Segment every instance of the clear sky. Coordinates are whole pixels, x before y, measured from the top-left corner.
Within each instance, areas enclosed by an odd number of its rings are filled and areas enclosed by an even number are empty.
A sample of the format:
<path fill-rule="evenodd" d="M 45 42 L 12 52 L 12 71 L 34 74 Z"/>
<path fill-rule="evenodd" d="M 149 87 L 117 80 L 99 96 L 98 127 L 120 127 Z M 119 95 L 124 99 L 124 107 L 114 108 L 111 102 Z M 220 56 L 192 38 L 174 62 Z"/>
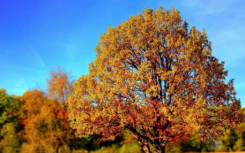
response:
<path fill-rule="evenodd" d="M 160 4 L 164 8 L 169 9 L 173 6 L 174 8 L 179 10 L 183 20 L 187 20 L 190 27 L 194 25 L 201 31 L 204 27 L 211 42 L 212 40 L 213 55 L 221 61 L 226 61 L 225 67 L 229 72 L 227 79 L 234 78 L 234 82 L 237 93 L 237 98 L 241 99 L 243 108 L 245 105 L 245 24 L 245 0 L 0 0 L 0 88 L 5 88 L 9 94 L 22 95 L 25 91 L 33 88 L 37 85 L 44 87 L 49 76 L 48 71 L 58 66 L 64 67 L 67 71 L 71 70 L 73 75 L 77 78 L 82 75 L 88 73 L 88 63 L 95 59 L 95 47 L 99 40 L 99 36 L 103 34 L 109 25 L 113 27 L 128 19 L 130 15 L 135 15 L 142 12 L 147 6 L 156 10 Z"/>

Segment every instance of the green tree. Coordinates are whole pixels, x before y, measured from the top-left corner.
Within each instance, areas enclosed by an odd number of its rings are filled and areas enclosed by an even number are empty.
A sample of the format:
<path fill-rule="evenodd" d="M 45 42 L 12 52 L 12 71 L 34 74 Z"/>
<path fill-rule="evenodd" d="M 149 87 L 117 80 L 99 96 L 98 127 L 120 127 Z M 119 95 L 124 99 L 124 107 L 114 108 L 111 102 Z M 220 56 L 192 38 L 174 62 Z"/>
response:
<path fill-rule="evenodd" d="M 16 126 L 18 125 L 14 125 L 17 123 L 12 122 L 10 123 L 5 124 L 1 130 L 1 135 L 3 138 L 4 139 L 0 142 L 3 153 L 15 153 L 19 152 L 21 143 L 21 139 L 19 135 L 17 135 L 16 131 L 17 127 Z"/>
<path fill-rule="evenodd" d="M 236 99 L 233 84 L 233 80 L 225 84 L 225 78 L 228 72 L 224 68 L 224 62 L 219 62 L 212 54 L 211 44 L 208 40 L 205 31 L 199 32 L 194 26 L 188 31 L 188 22 L 182 22 L 178 9 L 164 10 L 160 7 L 158 10 L 154 11 L 148 8 L 134 17 L 132 16 L 126 21 L 114 28 L 109 27 L 106 32 L 100 38 L 96 51 L 97 55 L 95 61 L 89 65 L 89 74 L 80 77 L 76 82 L 74 86 L 74 96 L 71 96 L 68 101 L 68 106 L 70 122 L 71 127 L 75 128 L 79 136 L 86 136 L 94 133 L 103 135 L 102 140 L 109 139 L 114 139 L 122 130 L 126 129 L 132 132 L 137 138 L 139 144 L 145 152 L 151 152 L 150 146 L 152 145 L 155 153 L 165 152 L 165 146 L 170 141 L 177 141 L 189 138 L 194 130 L 202 140 L 218 137 L 228 128 L 236 128 L 237 124 L 241 122 L 242 118 L 240 111 L 240 101 Z"/>
<path fill-rule="evenodd" d="M 7 109 L 9 109 L 10 105 L 11 97 L 7 94 L 5 89 L 0 89 L 0 128 L 2 127 L 4 123 L 8 120 L 9 116 L 9 112 L 8 114 Z"/>
<path fill-rule="evenodd" d="M 234 146 L 233 149 L 235 151 L 245 151 L 245 129 L 243 125 L 243 130 L 238 132 L 238 137 L 239 137 L 237 141 L 236 141 Z"/>
<path fill-rule="evenodd" d="M 14 153 L 19 151 L 21 143 L 22 143 L 21 134 L 22 130 L 20 117 L 22 109 L 22 104 L 19 98 L 15 96 L 10 96 L 7 94 L 5 89 L 0 89 L 0 151 L 1 153 L 1 149 L 4 153 Z"/>
<path fill-rule="evenodd" d="M 234 147 L 239 137 L 238 136 L 236 132 L 236 130 L 232 129 L 227 129 L 224 133 L 224 135 L 221 140 L 221 145 L 216 148 L 216 151 L 222 151 L 226 152 L 233 151 L 234 149 Z"/>
<path fill-rule="evenodd" d="M 224 132 L 224 136 L 220 139 L 220 146 L 219 146 L 215 149 L 218 151 L 244 151 L 245 149 L 245 123 L 243 123 L 239 125 L 239 130 L 235 129 L 229 129 Z M 242 112 L 243 110 L 243 115 L 245 115 L 245 110 L 243 107 Z"/>

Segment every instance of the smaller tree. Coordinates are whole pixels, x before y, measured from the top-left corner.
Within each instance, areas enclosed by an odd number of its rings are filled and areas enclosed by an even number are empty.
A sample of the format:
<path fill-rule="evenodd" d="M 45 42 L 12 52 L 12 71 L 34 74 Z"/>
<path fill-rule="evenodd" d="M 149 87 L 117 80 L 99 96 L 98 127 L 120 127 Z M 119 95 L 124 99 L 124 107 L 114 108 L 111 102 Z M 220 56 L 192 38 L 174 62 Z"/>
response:
<path fill-rule="evenodd" d="M 22 140 L 21 137 L 22 129 L 20 121 L 20 118 L 22 110 L 22 103 L 18 97 L 16 96 L 10 96 L 7 94 L 5 89 L 0 89 L 0 151 L 1 153 L 1 149 L 4 153 L 14 153 L 19 151 Z"/>
<path fill-rule="evenodd" d="M 25 118 L 26 125 L 25 128 L 25 137 L 27 141 L 30 145 L 36 147 L 31 147 L 34 151 L 41 148 L 46 151 L 53 147 L 54 153 L 58 153 L 60 146 L 64 145 L 69 142 L 70 137 L 72 132 L 67 123 L 67 115 L 64 116 L 61 112 L 62 112 L 62 107 L 57 101 L 53 100 L 47 98 L 42 91 L 34 90 L 24 93 L 23 98 L 25 102 L 24 106 L 26 115 Z"/>
<path fill-rule="evenodd" d="M 219 140 L 220 144 L 221 145 L 217 146 L 216 151 L 221 151 L 225 152 L 230 151 L 244 151 L 245 149 L 245 124 L 243 121 L 243 123 L 239 125 L 239 130 L 237 129 L 229 129 L 224 132 L 224 136 Z M 243 111 L 243 115 L 245 115 L 245 108 L 243 108 L 242 111 Z"/>
<path fill-rule="evenodd" d="M 243 130 L 238 132 L 239 139 L 237 140 L 233 148 L 234 151 L 244 151 L 245 149 L 245 128 L 243 124 Z"/>
<path fill-rule="evenodd" d="M 0 130 L 3 124 L 4 123 L 5 123 L 9 115 L 9 112 L 8 114 L 7 109 L 9 109 L 10 105 L 11 97 L 7 94 L 5 89 L 0 89 Z"/>
<path fill-rule="evenodd" d="M 21 139 L 19 135 L 18 136 L 16 130 L 17 128 L 14 122 L 11 123 L 8 123 L 4 125 L 3 129 L 1 130 L 1 134 L 4 138 L 3 139 L 0 143 L 2 147 L 3 152 L 6 153 L 15 153 L 19 152 L 20 147 L 21 143 Z"/>
<path fill-rule="evenodd" d="M 64 104 L 66 102 L 68 95 L 73 93 L 73 84 L 74 80 L 72 78 L 71 72 L 67 73 L 63 68 L 59 67 L 55 69 L 50 71 L 49 73 L 51 78 L 47 79 L 48 89 L 48 96 L 52 98 L 53 99 L 57 100 L 60 104 Z"/>

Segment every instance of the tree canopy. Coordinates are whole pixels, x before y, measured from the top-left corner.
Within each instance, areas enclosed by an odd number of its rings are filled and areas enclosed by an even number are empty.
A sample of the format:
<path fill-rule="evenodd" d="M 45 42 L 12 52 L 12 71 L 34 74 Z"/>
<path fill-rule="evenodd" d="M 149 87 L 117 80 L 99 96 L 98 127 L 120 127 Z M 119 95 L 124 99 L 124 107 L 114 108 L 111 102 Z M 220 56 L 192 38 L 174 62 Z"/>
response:
<path fill-rule="evenodd" d="M 50 150 L 54 150 L 54 152 L 59 153 L 59 147 L 63 145 L 67 145 L 71 139 L 72 131 L 69 126 L 68 123 L 67 113 L 63 106 L 56 100 L 50 99 L 45 96 L 44 92 L 34 89 L 34 90 L 25 92 L 22 97 L 24 102 L 25 102 L 24 107 L 24 111 L 25 113 L 23 118 L 25 123 L 25 138 L 27 142 L 32 145 L 25 147 L 25 151 L 32 152 L 39 152 L 36 150 L 41 150 L 44 152 L 50 152 Z"/>
<path fill-rule="evenodd" d="M 119 134 L 121 130 L 127 129 L 134 133 L 145 152 L 150 152 L 149 143 L 153 145 L 155 152 L 164 152 L 165 145 L 169 141 L 176 141 L 188 138 L 194 130 L 203 140 L 221 135 L 226 128 L 235 128 L 242 118 L 240 112 L 240 101 L 235 98 L 236 93 L 233 86 L 233 79 L 226 83 L 225 79 L 227 72 L 224 68 L 224 62 L 220 62 L 212 54 L 211 43 L 208 39 L 205 31 L 200 32 L 193 26 L 189 31 L 187 22 L 182 22 L 179 12 L 173 8 L 170 10 L 164 10 L 160 7 L 156 11 L 146 8 L 142 13 L 130 18 L 126 21 L 114 28 L 109 27 L 106 32 L 101 36 L 96 51 L 97 55 L 95 61 L 89 64 L 89 74 L 80 77 L 76 82 L 74 86 L 74 96 L 71 96 L 68 102 L 70 114 L 71 127 L 77 129 L 77 135 L 84 136 L 95 133 L 102 134 L 104 139 L 112 139 Z"/>
<path fill-rule="evenodd" d="M 10 153 L 14 153 L 19 152 L 21 139 L 20 134 L 21 136 L 21 124 L 19 123 L 21 112 L 22 114 L 22 109 L 23 103 L 21 102 L 19 97 L 15 96 L 14 95 L 10 96 L 7 94 L 5 89 L 0 89 L 0 152 Z"/>
<path fill-rule="evenodd" d="M 72 94 L 73 90 L 73 82 L 71 72 L 70 73 L 66 72 L 63 68 L 59 67 L 57 67 L 49 72 L 50 76 L 51 77 L 47 79 L 48 91 L 48 96 L 53 99 L 57 100 L 59 103 L 64 104 L 66 101 L 69 94 Z"/>

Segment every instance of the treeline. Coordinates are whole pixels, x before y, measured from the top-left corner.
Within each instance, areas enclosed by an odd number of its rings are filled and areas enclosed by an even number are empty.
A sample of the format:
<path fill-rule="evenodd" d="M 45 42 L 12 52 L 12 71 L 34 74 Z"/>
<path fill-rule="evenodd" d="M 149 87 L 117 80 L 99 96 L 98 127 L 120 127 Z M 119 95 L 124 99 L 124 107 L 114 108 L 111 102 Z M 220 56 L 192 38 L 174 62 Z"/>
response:
<path fill-rule="evenodd" d="M 129 152 L 136 153 L 141 151 L 133 134 L 128 131 L 124 131 L 119 137 L 112 141 L 100 142 L 96 140 L 101 137 L 98 135 L 92 135 L 86 138 L 82 138 L 76 137 L 76 131 L 70 128 L 68 117 L 69 113 L 66 106 L 66 102 L 69 96 L 73 94 L 73 81 L 72 76 L 61 68 L 58 68 L 50 71 L 50 77 L 47 81 L 47 90 L 34 89 L 26 92 L 21 96 L 9 95 L 7 94 L 5 89 L 0 89 L 0 153 L 53 153 L 51 152 L 60 153 L 67 153 L 72 152 L 76 153 L 89 152 Z M 182 152 L 195 151 L 199 152 L 204 151 L 241 151 L 245 150 L 245 125 L 244 123 L 240 125 L 240 130 L 229 129 L 225 132 L 223 137 L 218 140 L 210 140 L 204 143 L 202 140 L 193 133 L 192 137 L 184 141 L 178 142 L 172 142 L 167 145 L 166 152 Z"/>
<path fill-rule="evenodd" d="M 27 91 L 21 96 L 8 95 L 5 89 L 0 89 L 0 153 L 50 153 L 54 152 L 57 153 L 82 152 L 93 151 L 106 148 L 114 143 L 114 148 L 117 148 L 123 144 L 123 137 L 119 137 L 112 141 L 100 142 L 96 140 L 101 137 L 97 135 L 93 135 L 86 138 L 79 138 L 75 136 L 75 131 L 70 128 L 68 118 L 67 102 L 68 95 L 72 95 L 73 91 L 73 81 L 71 74 L 60 68 L 50 71 L 50 78 L 47 79 L 47 90 L 35 89 Z M 125 134 L 125 138 L 127 138 L 129 134 Z M 136 145 L 137 150 L 139 150 Z"/>

